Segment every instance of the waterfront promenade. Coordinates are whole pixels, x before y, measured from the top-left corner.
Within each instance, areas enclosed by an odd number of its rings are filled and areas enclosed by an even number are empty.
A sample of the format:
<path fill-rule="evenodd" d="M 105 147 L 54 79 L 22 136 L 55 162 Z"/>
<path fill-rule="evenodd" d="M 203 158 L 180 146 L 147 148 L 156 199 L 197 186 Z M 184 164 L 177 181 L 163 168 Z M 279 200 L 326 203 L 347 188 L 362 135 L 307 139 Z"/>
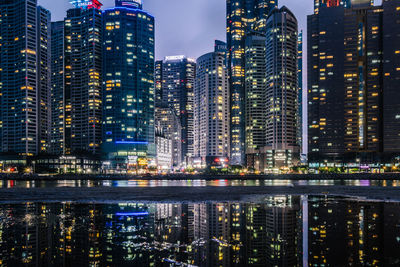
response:
<path fill-rule="evenodd" d="M 147 180 L 224 180 L 292 180 L 296 181 L 301 180 L 400 180 L 400 173 L 367 173 L 339 174 L 331 173 L 329 174 L 274 174 L 256 175 L 248 174 L 244 175 L 226 174 L 197 174 L 193 175 L 189 174 L 179 174 L 157 175 L 122 175 L 94 174 L 93 175 L 87 174 L 48 175 L 46 176 L 19 174 L 0 174 L 0 180 L 25 180 L 29 181 L 36 180 L 90 180 L 94 181 L 99 180 L 130 180 L 134 179 Z"/>

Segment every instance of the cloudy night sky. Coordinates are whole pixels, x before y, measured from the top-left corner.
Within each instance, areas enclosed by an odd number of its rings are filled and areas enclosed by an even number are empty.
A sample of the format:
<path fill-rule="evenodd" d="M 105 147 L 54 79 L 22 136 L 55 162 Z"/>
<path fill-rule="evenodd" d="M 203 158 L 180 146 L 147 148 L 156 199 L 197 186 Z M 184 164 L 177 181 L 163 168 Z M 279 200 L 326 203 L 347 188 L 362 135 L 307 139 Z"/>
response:
<path fill-rule="evenodd" d="M 169 55 L 184 55 L 195 58 L 200 56 L 205 53 L 210 52 L 213 48 L 213 40 L 218 39 L 225 41 L 226 39 L 225 29 L 226 23 L 226 0 L 143 0 L 144 6 L 144 10 L 156 17 L 156 58 L 161 59 Z M 299 21 L 299 28 L 306 31 L 306 16 L 313 13 L 313 0 L 278 0 L 279 6 L 285 5 L 293 11 Z M 51 11 L 53 21 L 62 20 L 66 14 L 66 10 L 72 7 L 67 0 L 38 0 L 38 3 Z M 109 8 L 114 6 L 114 0 L 100 0 L 104 5 L 103 9 Z M 379 5 L 381 0 L 378 0 Z"/>
<path fill-rule="evenodd" d="M 196 58 L 205 53 L 212 51 L 213 47 L 213 40 L 218 39 L 225 41 L 226 39 L 225 29 L 226 23 L 226 0 L 143 0 L 144 6 L 144 10 L 156 17 L 156 58 L 161 59 L 166 56 L 183 54 L 190 57 Z M 293 11 L 299 20 L 301 30 L 306 28 L 306 15 L 313 13 L 313 0 L 279 0 L 279 6 L 285 5 Z M 38 3 L 51 11 L 53 21 L 62 20 L 65 16 L 66 10 L 72 7 L 67 0 L 38 0 Z M 114 6 L 114 0 L 100 0 L 104 5 L 103 9 L 109 8 Z"/>

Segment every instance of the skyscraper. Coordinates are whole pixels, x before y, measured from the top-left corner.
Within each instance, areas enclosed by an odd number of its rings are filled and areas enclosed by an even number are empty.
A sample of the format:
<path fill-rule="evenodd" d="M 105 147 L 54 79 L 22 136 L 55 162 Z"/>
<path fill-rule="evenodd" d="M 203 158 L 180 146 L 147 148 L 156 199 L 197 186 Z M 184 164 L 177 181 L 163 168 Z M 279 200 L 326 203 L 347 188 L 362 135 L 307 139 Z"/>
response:
<path fill-rule="evenodd" d="M 0 4 L 0 100 L 0 152 L 17 154 L 25 156 L 32 156 L 42 152 L 48 152 L 50 135 L 50 49 L 49 45 L 50 31 L 50 11 L 37 6 L 37 0 L 2 0 Z"/>
<path fill-rule="evenodd" d="M 102 40 L 103 35 L 101 3 L 96 0 L 71 0 L 70 3 L 76 7 L 67 11 L 64 28 L 65 40 L 64 79 L 65 85 L 64 101 L 65 109 L 65 151 L 67 154 L 84 153 L 99 155 L 102 136 L 101 126 L 102 114 Z"/>
<path fill-rule="evenodd" d="M 64 111 L 65 108 L 64 103 L 64 32 L 64 21 L 60 21 L 56 22 L 52 22 L 51 27 L 51 141 L 50 150 L 52 154 L 59 155 L 64 154 L 65 145 L 64 132 L 65 128 Z"/>
<path fill-rule="evenodd" d="M 300 147 L 300 153 L 304 152 L 303 151 L 303 31 L 301 31 L 298 35 L 298 105 L 297 120 L 298 130 L 297 134 L 298 138 L 298 143 Z"/>
<path fill-rule="evenodd" d="M 215 52 L 205 54 L 197 59 L 196 80 L 194 94 L 194 156 L 200 158 L 203 165 L 209 165 L 216 162 L 221 163 L 221 157 L 226 165 L 230 152 L 229 147 L 230 143 L 229 134 L 229 91 L 228 76 L 226 62 L 226 44 L 220 41 L 215 41 Z"/>
<path fill-rule="evenodd" d="M 150 159 L 155 159 L 154 114 L 154 37 L 154 17 L 141 9 L 141 5 L 135 5 L 136 1 L 123 1 L 117 0 L 116 7 L 105 10 L 103 14 L 104 25 L 103 72 L 104 81 L 103 102 L 103 143 L 102 150 L 106 157 L 117 167 L 127 166 L 129 159 L 137 158 Z"/>
<path fill-rule="evenodd" d="M 344 67 L 344 34 L 343 29 L 344 11 L 343 7 L 322 8 L 315 14 L 308 17 L 308 159 L 312 161 L 319 158 L 321 154 L 334 158 L 338 156 L 343 149 L 344 127 L 343 115 L 344 105 L 344 75 L 342 70 Z M 329 65 L 328 72 L 336 75 L 327 75 L 326 72 Z M 320 69 L 325 70 L 320 75 Z"/>
<path fill-rule="evenodd" d="M 248 167 L 258 170 L 264 169 L 263 158 L 261 154 L 261 150 L 266 144 L 266 115 L 265 111 L 266 99 L 266 40 L 265 33 L 261 33 L 254 31 L 246 36 L 245 51 L 245 108 L 246 160 Z"/>
<path fill-rule="evenodd" d="M 51 124 L 51 50 L 50 46 L 51 38 L 51 15 L 49 11 L 39 5 L 37 8 L 37 60 L 36 64 L 38 68 L 37 72 L 38 86 L 39 91 L 37 96 L 38 98 L 37 116 L 38 126 L 38 138 L 39 142 L 38 147 L 38 153 L 46 153 L 50 152 Z"/>
<path fill-rule="evenodd" d="M 300 151 L 298 141 L 298 114 L 298 52 L 298 27 L 297 20 L 291 11 L 286 6 L 279 9 L 277 7 L 270 15 L 267 21 L 266 47 L 266 125 L 266 141 L 267 165 L 270 167 L 292 166 L 298 163 Z"/>
<path fill-rule="evenodd" d="M 245 162 L 245 75 L 245 42 L 247 33 L 260 21 L 265 21 L 270 11 L 278 5 L 277 0 L 227 0 L 227 37 L 228 65 L 230 84 L 230 91 L 231 135 L 231 163 L 243 165 Z"/>
<path fill-rule="evenodd" d="M 181 134 L 182 146 L 181 157 L 187 165 L 191 165 L 191 159 L 194 154 L 193 146 L 194 142 L 193 106 L 194 98 L 193 92 L 195 79 L 196 63 L 194 59 L 187 58 L 184 56 L 170 56 L 165 58 L 162 64 L 162 101 L 175 111 L 175 115 L 179 118 L 182 129 Z"/>
<path fill-rule="evenodd" d="M 182 130 L 180 120 L 176 115 L 175 111 L 167 105 L 162 106 L 157 106 L 155 110 L 155 119 L 156 127 L 160 129 L 164 134 L 166 138 L 172 141 L 172 149 L 173 167 L 180 168 L 182 163 L 182 137 L 181 139 Z"/>
<path fill-rule="evenodd" d="M 383 43 L 383 109 L 384 118 L 383 121 L 383 147 L 386 154 L 390 158 L 398 156 L 400 149 L 400 94 L 399 90 L 400 78 L 400 48 L 398 44 L 400 43 L 400 5 L 399 1 L 391 0 L 385 0 L 382 5 L 383 9 L 382 33 Z"/>
<path fill-rule="evenodd" d="M 313 163 L 336 162 L 354 163 L 358 161 L 368 163 L 391 159 L 400 149 L 398 138 L 400 124 L 396 118 L 398 102 L 392 86 L 393 82 L 398 83 L 399 76 L 396 71 L 396 48 L 392 47 L 396 37 L 396 29 L 392 28 L 393 15 L 398 6 L 398 2 L 389 0 L 381 6 L 371 6 L 372 1 L 351 1 L 351 8 L 340 6 L 323 7 L 315 14 L 308 17 L 308 65 L 308 89 L 308 128 L 309 160 Z M 391 143 L 385 147 L 384 142 Z"/>
<path fill-rule="evenodd" d="M 163 80 L 162 82 L 163 76 L 163 61 L 161 60 L 155 62 L 155 105 L 156 107 L 164 105 L 163 104 L 163 93 L 162 88 Z"/>

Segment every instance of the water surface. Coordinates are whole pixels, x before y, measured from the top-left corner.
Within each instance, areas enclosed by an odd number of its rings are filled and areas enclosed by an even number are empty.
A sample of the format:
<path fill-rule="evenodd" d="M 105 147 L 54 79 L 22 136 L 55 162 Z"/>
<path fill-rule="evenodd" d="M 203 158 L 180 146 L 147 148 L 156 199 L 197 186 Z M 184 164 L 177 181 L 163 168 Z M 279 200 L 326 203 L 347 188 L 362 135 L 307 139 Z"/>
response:
<path fill-rule="evenodd" d="M 268 196 L 257 202 L 206 202 L 183 203 L 179 202 L 163 203 L 146 203 L 132 202 L 95 204 L 67 202 L 49 203 L 40 202 L 13 204 L 0 204 L 0 266 L 211 266 L 304 266 L 388 266 L 400 266 L 400 203 L 341 197 L 276 195 Z"/>
<path fill-rule="evenodd" d="M 214 187 L 233 186 L 314 186 L 363 186 L 386 187 L 400 187 L 400 180 L 264 180 L 260 179 L 252 180 L 224 180 L 220 179 L 210 180 L 145 180 L 132 179 L 134 180 L 42 180 L 34 181 L 12 180 L 0 180 L 0 188 L 43 188 L 66 187 L 91 187 L 169 187 L 173 186 L 178 187 L 205 187 L 210 186 Z"/>

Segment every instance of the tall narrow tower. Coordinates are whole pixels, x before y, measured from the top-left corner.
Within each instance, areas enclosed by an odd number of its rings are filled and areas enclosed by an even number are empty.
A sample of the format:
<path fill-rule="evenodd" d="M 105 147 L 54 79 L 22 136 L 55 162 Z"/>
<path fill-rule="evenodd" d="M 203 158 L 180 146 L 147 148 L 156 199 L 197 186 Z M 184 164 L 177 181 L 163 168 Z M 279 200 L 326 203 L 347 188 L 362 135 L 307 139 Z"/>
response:
<path fill-rule="evenodd" d="M 117 0 L 116 7 L 105 10 L 103 14 L 104 24 L 103 71 L 104 82 L 103 103 L 103 151 L 115 167 L 127 167 L 132 159 L 141 158 L 148 160 L 155 158 L 154 124 L 154 40 L 154 17 L 141 9 L 141 5 L 137 2 Z"/>
<path fill-rule="evenodd" d="M 298 119 L 297 115 L 298 109 L 298 46 L 298 27 L 297 20 L 292 12 L 286 6 L 273 11 L 267 21 L 267 31 L 266 38 L 267 42 L 266 55 L 266 85 L 266 111 L 267 115 L 266 124 L 266 134 L 267 166 L 272 167 L 292 166 L 298 163 L 300 151 L 298 141 Z"/>
<path fill-rule="evenodd" d="M 65 150 L 66 154 L 79 153 L 99 154 L 102 136 L 101 126 L 102 114 L 102 40 L 103 35 L 101 3 L 96 0 L 70 0 L 75 8 L 68 10 L 64 23 L 65 45 L 65 69 L 64 73 L 65 91 Z"/>
<path fill-rule="evenodd" d="M 246 35 L 261 21 L 265 21 L 271 10 L 277 6 L 277 0 L 227 0 L 227 39 L 228 65 L 230 89 L 230 108 L 231 124 L 230 128 L 231 134 L 231 164 L 235 164 L 244 165 L 245 161 L 245 45 Z"/>
<path fill-rule="evenodd" d="M 226 161 L 229 157 L 229 92 L 228 77 L 226 65 L 226 44 L 220 41 L 216 41 L 214 52 L 208 53 L 198 58 L 197 61 L 196 80 L 194 94 L 194 126 L 195 130 L 194 147 L 195 157 L 199 157 L 203 164 L 209 165 L 222 161 L 227 165 Z"/>
<path fill-rule="evenodd" d="M 5 0 L 0 2 L 0 92 L 0 152 L 31 156 L 35 155 L 41 152 L 48 152 L 50 135 L 50 47 L 49 43 L 50 33 L 50 11 L 37 6 L 37 0 Z"/>

